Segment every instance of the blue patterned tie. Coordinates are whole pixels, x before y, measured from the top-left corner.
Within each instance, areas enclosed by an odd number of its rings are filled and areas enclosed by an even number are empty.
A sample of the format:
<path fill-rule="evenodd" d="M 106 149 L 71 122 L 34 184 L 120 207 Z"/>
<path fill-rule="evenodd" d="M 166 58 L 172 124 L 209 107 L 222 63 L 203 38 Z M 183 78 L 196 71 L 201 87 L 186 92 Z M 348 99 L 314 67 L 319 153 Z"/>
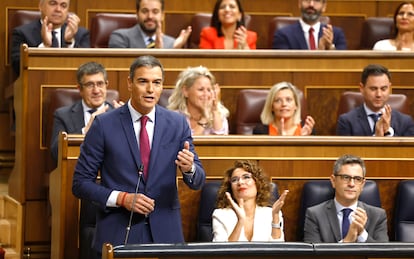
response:
<path fill-rule="evenodd" d="M 342 239 L 347 235 L 349 228 L 350 225 L 349 216 L 352 211 L 352 209 L 346 208 L 345 207 L 342 211 L 343 215 L 342 224 Z"/>

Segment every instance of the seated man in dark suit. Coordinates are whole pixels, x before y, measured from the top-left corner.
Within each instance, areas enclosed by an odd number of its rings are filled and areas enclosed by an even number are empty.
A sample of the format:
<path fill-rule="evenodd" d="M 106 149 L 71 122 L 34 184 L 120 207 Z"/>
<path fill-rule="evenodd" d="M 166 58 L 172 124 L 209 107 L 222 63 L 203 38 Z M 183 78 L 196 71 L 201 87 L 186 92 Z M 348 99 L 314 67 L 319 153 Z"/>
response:
<path fill-rule="evenodd" d="M 176 39 L 170 36 L 166 35 L 162 32 L 162 22 L 164 22 L 164 0 L 136 0 L 136 6 L 137 24 L 130 28 L 124 28 L 113 31 L 110 36 L 108 46 L 111 48 L 182 48 L 186 43 L 188 38 L 191 33 L 191 27 L 182 30 L 178 38 Z"/>
<path fill-rule="evenodd" d="M 324 24 L 319 21 L 322 14 L 326 9 L 327 4 L 327 0 L 298 0 L 299 7 L 301 11 L 301 19 L 297 22 L 276 31 L 273 40 L 273 49 L 300 49 L 307 50 L 305 49 L 316 50 L 346 50 L 347 48 L 345 36 L 342 30 L 329 24 Z"/>
<path fill-rule="evenodd" d="M 362 73 L 360 85 L 360 90 L 364 99 L 364 104 L 354 109 L 347 113 L 340 115 L 338 119 L 336 131 L 337 135 L 352 136 L 414 136 L 414 122 L 411 117 L 398 111 L 392 110 L 389 104 L 387 104 L 391 90 L 391 76 L 387 68 L 376 64 L 365 66 Z"/>
<path fill-rule="evenodd" d="M 50 149 L 55 162 L 57 161 L 58 151 L 58 136 L 60 132 L 65 132 L 75 134 L 86 134 L 96 116 L 109 110 L 120 106 L 124 103 L 119 103 L 115 102 L 111 104 L 105 101 L 106 99 L 108 82 L 106 69 L 102 65 L 95 62 L 89 62 L 79 66 L 77 73 L 77 86 L 82 99 L 71 105 L 59 108 L 55 111 L 54 115 L 53 130 Z"/>
<path fill-rule="evenodd" d="M 304 229 L 304 241 L 312 243 L 361 242 L 387 242 L 389 239 L 387 233 L 387 222 L 386 213 L 384 209 L 369 205 L 358 200 L 365 183 L 366 168 L 362 159 L 352 155 L 344 155 L 335 162 L 333 173 L 330 178 L 332 186 L 335 190 L 335 198 L 324 202 L 307 209 L 306 213 Z"/>
<path fill-rule="evenodd" d="M 80 21 L 79 17 L 71 12 L 69 15 L 69 6 L 70 0 L 40 0 L 39 5 L 39 9 L 41 13 L 41 20 L 36 20 L 30 23 L 18 27 L 13 30 L 12 37 L 12 43 L 11 56 L 13 69 L 18 76 L 20 72 L 20 46 L 25 43 L 30 47 L 51 47 L 74 48 L 86 48 L 90 46 L 89 33 L 86 29 L 78 26 Z"/>

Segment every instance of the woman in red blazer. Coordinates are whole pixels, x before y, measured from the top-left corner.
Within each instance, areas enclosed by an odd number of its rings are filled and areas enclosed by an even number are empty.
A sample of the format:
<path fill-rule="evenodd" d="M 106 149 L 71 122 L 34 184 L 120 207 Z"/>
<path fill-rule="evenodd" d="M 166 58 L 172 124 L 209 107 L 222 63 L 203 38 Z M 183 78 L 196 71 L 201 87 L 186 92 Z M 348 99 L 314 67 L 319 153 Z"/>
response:
<path fill-rule="evenodd" d="M 245 21 L 244 12 L 240 2 L 240 0 L 217 0 L 214 8 L 210 26 L 203 29 L 200 35 L 200 49 L 256 49 L 257 33 L 252 31 L 248 31 L 245 26 Z"/>

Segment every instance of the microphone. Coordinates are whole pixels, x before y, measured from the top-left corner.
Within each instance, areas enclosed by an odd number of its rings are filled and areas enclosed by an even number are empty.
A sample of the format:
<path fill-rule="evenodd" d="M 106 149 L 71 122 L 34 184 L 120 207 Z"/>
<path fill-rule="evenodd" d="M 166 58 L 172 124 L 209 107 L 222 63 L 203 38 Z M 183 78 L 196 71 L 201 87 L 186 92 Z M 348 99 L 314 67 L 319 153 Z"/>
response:
<path fill-rule="evenodd" d="M 124 245 L 126 245 L 128 240 L 129 234 L 131 228 L 133 213 L 133 208 L 136 201 L 136 198 L 141 180 L 142 175 L 144 170 L 144 166 L 142 163 L 139 167 L 138 172 L 138 179 L 135 192 L 133 198 L 133 200 L 130 215 L 128 226 L 126 228 L 126 234 L 125 238 Z"/>

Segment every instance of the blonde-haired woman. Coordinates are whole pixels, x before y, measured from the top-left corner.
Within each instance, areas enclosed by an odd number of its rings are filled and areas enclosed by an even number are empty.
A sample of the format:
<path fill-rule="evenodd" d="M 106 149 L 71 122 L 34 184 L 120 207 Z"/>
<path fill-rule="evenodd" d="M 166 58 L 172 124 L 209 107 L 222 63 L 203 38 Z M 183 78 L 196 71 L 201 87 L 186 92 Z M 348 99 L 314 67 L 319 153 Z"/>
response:
<path fill-rule="evenodd" d="M 307 116 L 303 124 L 301 121 L 301 106 L 297 88 L 289 82 L 282 82 L 277 84 L 276 84 L 271 88 L 266 100 L 260 117 L 263 124 L 256 126 L 253 131 L 254 134 L 282 135 L 291 136 L 297 136 L 310 135 L 313 133 L 313 129 L 315 122 L 311 116 Z"/>
<path fill-rule="evenodd" d="M 227 135 L 229 131 L 228 120 L 229 112 L 219 100 L 220 93 L 220 89 L 218 85 L 215 81 L 215 78 L 209 70 L 206 67 L 200 66 L 198 67 L 190 67 L 180 73 L 177 80 L 175 88 L 168 100 L 168 109 L 183 113 L 186 116 L 193 135 L 207 135 L 211 134 L 222 135 Z"/>

